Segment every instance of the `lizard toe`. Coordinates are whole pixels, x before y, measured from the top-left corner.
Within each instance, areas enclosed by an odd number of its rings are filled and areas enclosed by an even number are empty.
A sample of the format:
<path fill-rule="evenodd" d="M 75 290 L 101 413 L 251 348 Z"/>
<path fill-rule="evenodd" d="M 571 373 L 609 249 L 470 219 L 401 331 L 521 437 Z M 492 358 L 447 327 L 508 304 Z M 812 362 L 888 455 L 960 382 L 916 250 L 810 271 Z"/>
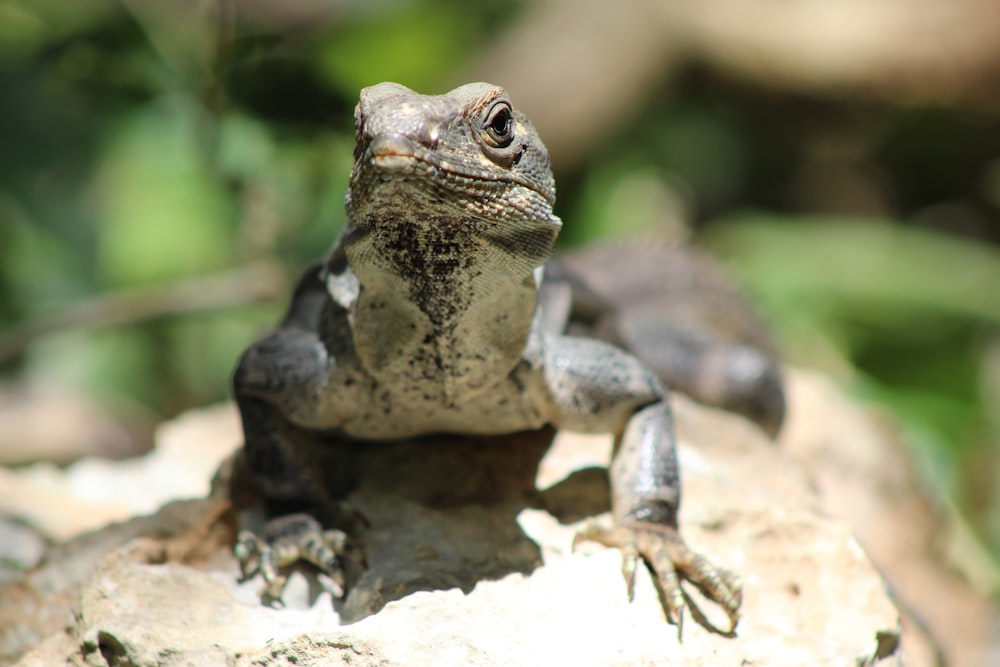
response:
<path fill-rule="evenodd" d="M 362 547 L 344 531 L 337 529 L 324 530 L 321 524 L 312 516 L 300 513 L 281 516 L 269 520 L 259 536 L 249 531 L 242 531 L 234 548 L 234 554 L 239 561 L 244 581 L 259 573 L 263 579 L 267 596 L 280 602 L 287 579 L 281 571 L 289 568 L 299 561 L 305 561 L 315 566 L 324 577 L 324 585 L 334 596 L 343 597 L 346 589 L 346 579 L 343 559 L 348 558 L 364 567 L 365 559 Z"/>
<path fill-rule="evenodd" d="M 726 614 L 729 620 L 729 627 L 717 631 L 727 635 L 733 634 L 739 619 L 739 611 L 742 600 L 742 585 L 738 575 L 723 568 L 715 566 L 702 556 L 689 548 L 674 527 L 647 523 L 636 523 L 606 527 L 590 520 L 574 536 L 573 547 L 584 541 L 593 541 L 622 550 L 622 569 L 630 599 L 633 595 L 635 570 L 641 558 L 653 575 L 667 619 L 677 625 L 679 637 L 683 628 L 684 611 L 688 607 L 704 626 L 709 623 L 693 606 L 681 586 L 681 580 L 689 581 L 708 599 L 717 604 Z"/>

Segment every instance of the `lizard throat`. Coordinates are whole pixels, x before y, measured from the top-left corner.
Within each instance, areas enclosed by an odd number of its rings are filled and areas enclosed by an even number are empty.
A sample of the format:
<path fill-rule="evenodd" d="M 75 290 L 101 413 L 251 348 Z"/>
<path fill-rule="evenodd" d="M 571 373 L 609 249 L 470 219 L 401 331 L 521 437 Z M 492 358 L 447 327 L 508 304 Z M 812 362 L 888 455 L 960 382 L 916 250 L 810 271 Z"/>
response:
<path fill-rule="evenodd" d="M 376 378 L 403 379 L 447 402 L 460 401 L 464 395 L 488 389 L 487 384 L 505 376 L 519 361 L 536 303 L 533 270 L 547 258 L 555 234 L 550 231 L 543 237 L 510 238 L 511 225 L 425 209 L 416 217 L 411 207 L 397 202 L 374 208 L 370 219 L 357 219 L 341 238 L 345 255 L 360 288 L 353 311 L 355 348 L 366 369 Z"/>

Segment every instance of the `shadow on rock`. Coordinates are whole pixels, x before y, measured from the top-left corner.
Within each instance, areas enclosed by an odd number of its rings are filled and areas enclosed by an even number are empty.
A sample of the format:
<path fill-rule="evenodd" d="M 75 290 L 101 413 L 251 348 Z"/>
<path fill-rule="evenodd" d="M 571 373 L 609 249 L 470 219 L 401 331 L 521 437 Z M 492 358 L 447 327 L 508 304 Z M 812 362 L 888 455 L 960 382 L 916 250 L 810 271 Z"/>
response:
<path fill-rule="evenodd" d="M 516 519 L 524 509 L 544 507 L 565 523 L 608 510 L 609 501 L 606 470 L 593 468 L 577 472 L 542 494 L 534 486 L 539 463 L 552 443 L 554 433 L 550 428 L 539 431 L 493 437 L 435 436 L 418 440 L 390 443 L 358 443 L 335 445 L 344 449 L 333 457 L 339 465 L 352 465 L 357 483 L 345 499 L 366 517 L 370 525 L 358 535 L 367 555 L 367 568 L 361 570 L 347 566 L 348 590 L 346 597 L 335 604 L 343 623 L 353 622 L 378 612 L 388 603 L 418 591 L 459 589 L 468 594 L 480 581 L 501 579 L 511 573 L 529 574 L 542 563 L 539 548 L 520 527 Z M 293 606 L 310 606 L 322 591 L 310 566 L 300 563 L 293 567 L 307 576 L 301 601 L 284 601 Z M 249 501 L 239 470 L 232 485 L 235 504 L 246 507 Z M 343 469 L 332 475 L 343 478 Z"/>

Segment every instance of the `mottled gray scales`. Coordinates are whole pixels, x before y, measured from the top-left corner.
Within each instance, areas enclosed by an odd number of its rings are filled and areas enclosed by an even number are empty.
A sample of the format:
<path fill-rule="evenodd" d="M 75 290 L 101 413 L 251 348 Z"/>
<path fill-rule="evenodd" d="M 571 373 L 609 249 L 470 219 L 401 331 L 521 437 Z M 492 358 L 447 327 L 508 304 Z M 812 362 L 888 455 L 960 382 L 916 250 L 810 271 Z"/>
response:
<path fill-rule="evenodd" d="M 546 426 L 615 434 L 617 445 L 611 468 L 613 529 L 588 524 L 579 535 L 623 548 L 628 582 L 641 558 L 661 583 L 667 615 L 680 624 L 685 604 L 678 582 L 688 579 L 725 610 L 735 626 L 740 602 L 739 578 L 695 554 L 683 543 L 677 523 L 680 483 L 668 396 L 660 377 L 645 361 L 607 342 L 562 334 L 570 317 L 596 335 L 629 343 L 656 363 L 661 336 L 671 360 L 697 329 L 635 315 L 618 330 L 599 324 L 617 309 L 615 279 L 588 288 L 586 261 L 579 271 L 554 266 L 551 279 L 539 284 L 562 223 L 553 211 L 556 193 L 547 151 L 529 121 L 512 105 L 504 89 L 480 82 L 437 96 L 423 96 L 395 83 L 363 89 L 355 116 L 357 142 L 346 201 L 348 224 L 324 262 L 303 275 L 281 329 L 247 349 L 234 376 L 234 390 L 243 422 L 245 460 L 260 495 L 273 506 L 313 508 L 325 523 L 307 514 L 275 514 L 261 536 L 243 532 L 236 550 L 248 574 L 260 570 L 272 595 L 279 598 L 284 579 L 278 570 L 304 558 L 342 582 L 341 562 L 353 545 L 336 520 L 345 514 L 337 492 L 323 484 L 339 475 L 320 464 L 324 437 L 348 436 L 355 440 L 391 440 L 442 432 L 471 435 L 512 433 Z M 725 365 L 726 351 L 712 358 L 714 335 L 708 331 L 690 369 L 714 368 L 718 377 L 689 382 L 710 397 L 719 383 L 761 374 L 745 358 L 733 370 Z M 630 255 L 626 250 L 611 261 L 618 289 L 629 283 Z M 718 341 L 754 350 L 752 336 L 727 335 Z M 670 343 L 672 333 L 681 333 L 681 343 Z"/>

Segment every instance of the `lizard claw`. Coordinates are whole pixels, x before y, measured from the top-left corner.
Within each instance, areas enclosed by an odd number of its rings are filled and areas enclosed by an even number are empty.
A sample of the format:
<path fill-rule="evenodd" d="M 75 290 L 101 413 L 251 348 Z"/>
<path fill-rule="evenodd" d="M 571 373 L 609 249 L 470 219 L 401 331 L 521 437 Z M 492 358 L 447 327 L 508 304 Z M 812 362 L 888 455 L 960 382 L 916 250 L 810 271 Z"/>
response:
<path fill-rule="evenodd" d="M 638 560 L 638 553 L 633 544 L 627 544 L 622 546 L 621 550 L 622 560 L 622 572 L 626 582 L 626 587 L 628 598 L 631 602 L 634 598 L 634 592 L 635 576 Z"/>
<path fill-rule="evenodd" d="M 336 529 L 324 530 L 316 519 L 306 514 L 293 514 L 275 518 L 268 521 L 260 537 L 247 530 L 241 531 L 233 552 L 240 564 L 243 581 L 249 579 L 259 573 L 263 577 L 266 595 L 280 602 L 287 578 L 279 571 L 301 560 L 314 564 L 329 581 L 323 586 L 339 597 L 343 596 L 345 589 L 345 574 L 342 561 L 346 556 L 364 566 L 364 554 L 345 532 Z"/>
<path fill-rule="evenodd" d="M 713 565 L 705 558 L 691 550 L 683 541 L 676 528 L 664 525 L 639 522 L 607 528 L 593 521 L 583 525 L 574 538 L 573 547 L 585 540 L 595 541 L 608 546 L 620 548 L 622 552 L 622 569 L 630 600 L 633 596 L 635 571 L 640 557 L 654 576 L 667 619 L 677 625 L 679 639 L 682 633 L 685 607 L 695 610 L 680 585 L 680 579 L 691 581 L 703 595 L 720 606 L 729 618 L 729 628 L 720 632 L 727 635 L 733 634 L 739 619 L 739 610 L 742 600 L 742 585 L 737 574 Z"/>

